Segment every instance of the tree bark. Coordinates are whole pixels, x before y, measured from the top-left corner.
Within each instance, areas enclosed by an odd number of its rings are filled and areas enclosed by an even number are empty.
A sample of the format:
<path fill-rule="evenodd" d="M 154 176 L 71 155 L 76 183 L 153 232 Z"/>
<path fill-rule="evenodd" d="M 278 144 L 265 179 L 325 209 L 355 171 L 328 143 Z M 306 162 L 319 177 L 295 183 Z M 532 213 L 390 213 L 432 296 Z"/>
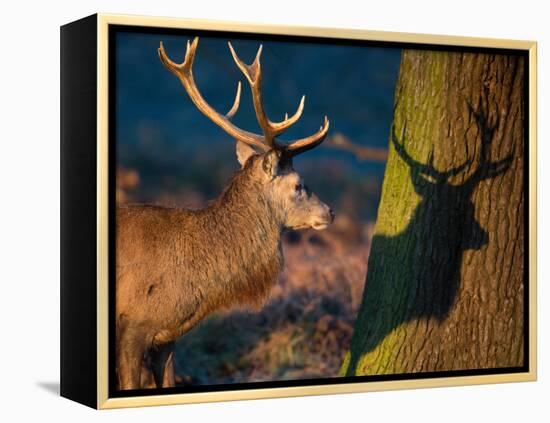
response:
<path fill-rule="evenodd" d="M 388 159 L 362 303 L 355 326 L 352 342 L 341 371 L 342 375 L 370 375 L 511 367 L 522 366 L 524 361 L 524 204 L 524 56 L 404 50 L 395 97 L 395 112 Z"/>

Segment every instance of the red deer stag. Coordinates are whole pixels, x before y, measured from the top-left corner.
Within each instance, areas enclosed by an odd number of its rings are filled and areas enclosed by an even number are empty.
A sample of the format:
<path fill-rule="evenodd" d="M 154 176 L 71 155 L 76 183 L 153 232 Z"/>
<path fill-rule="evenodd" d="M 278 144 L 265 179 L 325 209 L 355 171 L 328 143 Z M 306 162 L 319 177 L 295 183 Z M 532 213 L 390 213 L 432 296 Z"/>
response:
<path fill-rule="evenodd" d="M 119 389 L 140 389 L 140 373 L 144 354 L 150 355 L 156 387 L 174 387 L 173 353 L 175 340 L 187 332 L 213 311 L 240 305 L 261 306 L 278 278 L 283 265 L 281 234 L 285 228 L 299 229 L 312 228 L 319 230 L 326 228 L 335 218 L 332 210 L 307 189 L 292 165 L 292 157 L 320 145 L 327 135 L 329 124 L 327 117 L 320 129 L 311 136 L 288 143 L 281 142 L 277 137 L 297 121 L 303 112 L 304 96 L 294 115 L 279 122 L 272 122 L 267 117 L 262 103 L 260 58 L 261 46 L 252 64 L 248 65 L 241 61 L 229 43 L 230 53 L 250 85 L 255 110 L 263 135 L 254 134 L 237 127 L 230 121 L 238 109 L 240 98 L 240 82 L 233 106 L 226 115 L 220 114 L 208 104 L 195 84 L 192 69 L 198 43 L 197 37 L 187 47 L 183 64 L 174 63 L 167 55 L 161 42 L 158 52 L 160 59 L 166 68 L 178 78 L 196 107 L 235 140 L 237 157 L 241 167 L 232 178 L 219 197 L 202 210 L 195 211 L 146 205 L 122 206 L 117 209 L 116 234 L 116 357 Z"/>

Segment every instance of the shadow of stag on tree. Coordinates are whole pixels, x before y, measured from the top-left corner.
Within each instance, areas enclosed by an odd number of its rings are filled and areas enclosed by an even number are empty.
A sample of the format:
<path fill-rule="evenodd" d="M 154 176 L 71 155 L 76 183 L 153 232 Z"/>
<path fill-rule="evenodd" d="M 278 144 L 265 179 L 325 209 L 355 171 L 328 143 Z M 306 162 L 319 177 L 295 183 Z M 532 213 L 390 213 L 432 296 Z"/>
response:
<path fill-rule="evenodd" d="M 425 164 L 411 157 L 406 148 L 406 121 L 402 126 L 400 138 L 395 134 L 395 125 L 392 129 L 391 141 L 398 156 L 407 166 L 413 188 L 420 200 L 413 212 L 406 228 L 398 234 L 390 236 L 376 234 L 373 238 L 363 302 L 350 348 L 349 362 L 345 374 L 349 376 L 355 375 L 359 362 L 364 355 L 375 350 L 386 337 L 402 324 L 421 318 L 435 319 L 441 323 L 447 318 L 456 298 L 461 282 L 461 268 L 464 252 L 471 249 L 479 250 L 489 242 L 489 233 L 478 223 L 472 195 L 476 187 L 481 181 L 498 177 L 507 171 L 513 161 L 513 152 L 503 159 L 491 162 L 489 154 L 499 119 L 489 124 L 486 111 L 482 106 L 477 111 L 468 103 L 468 108 L 479 128 L 480 140 L 476 153 L 478 160 L 469 159 L 457 166 L 445 171 L 437 170 L 434 166 L 432 149 Z M 368 374 L 379 373 L 382 369 L 370 369 Z M 386 267 L 398 265 L 400 271 L 394 271 Z"/>

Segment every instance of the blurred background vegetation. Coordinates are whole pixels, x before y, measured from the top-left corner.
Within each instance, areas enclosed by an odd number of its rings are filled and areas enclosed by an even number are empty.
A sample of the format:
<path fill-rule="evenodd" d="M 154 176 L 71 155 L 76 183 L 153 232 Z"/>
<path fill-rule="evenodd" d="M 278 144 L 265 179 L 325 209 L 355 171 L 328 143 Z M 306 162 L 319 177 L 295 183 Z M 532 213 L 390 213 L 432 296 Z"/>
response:
<path fill-rule="evenodd" d="M 296 158 L 293 165 L 314 192 L 335 210 L 337 219 L 327 231 L 288 232 L 284 237 L 285 269 L 263 310 L 237 310 L 213 315 L 178 341 L 176 363 L 177 382 L 185 384 L 207 384 L 336 376 L 351 337 L 353 323 L 360 304 L 373 225 L 377 210 L 385 164 L 383 160 L 370 161 L 335 146 L 331 138 L 322 146 Z M 162 67 L 156 52 L 161 39 L 171 57 L 182 61 L 188 37 L 130 33 L 116 33 L 116 111 L 117 199 L 119 203 L 150 203 L 176 207 L 201 208 L 220 193 L 233 172 L 238 169 L 233 141 L 194 107 L 177 79 Z M 393 101 L 401 51 L 390 48 L 231 38 L 231 42 L 242 59 L 251 62 L 260 43 L 264 46 L 262 60 L 264 105 L 271 120 L 281 120 L 286 112 L 293 114 L 303 93 L 307 96 L 302 119 L 281 138 L 291 139 L 308 135 L 318 129 L 325 114 L 331 121 L 330 136 L 342 137 L 360 147 L 386 149 L 393 112 Z M 227 38 L 202 37 L 200 41 L 194 67 L 195 80 L 206 100 L 223 114 L 231 107 L 238 80 L 243 82 L 241 105 L 233 121 L 241 128 L 259 133 L 248 86 L 233 61 L 227 47 Z"/>

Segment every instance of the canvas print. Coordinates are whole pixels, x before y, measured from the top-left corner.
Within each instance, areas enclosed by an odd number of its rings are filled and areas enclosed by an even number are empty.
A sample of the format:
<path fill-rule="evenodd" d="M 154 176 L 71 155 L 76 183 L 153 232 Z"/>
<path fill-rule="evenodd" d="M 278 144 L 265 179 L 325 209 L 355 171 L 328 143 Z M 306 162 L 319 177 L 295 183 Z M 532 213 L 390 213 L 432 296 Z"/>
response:
<path fill-rule="evenodd" d="M 526 232 L 527 205 L 526 54 L 511 50 L 465 49 L 390 43 L 230 33 L 148 30 L 128 27 L 112 33 L 110 48 L 110 139 L 114 187 L 114 277 L 111 282 L 112 363 L 110 378 L 112 392 L 187 392 L 234 387 L 288 386 L 525 371 L 528 366 Z"/>

